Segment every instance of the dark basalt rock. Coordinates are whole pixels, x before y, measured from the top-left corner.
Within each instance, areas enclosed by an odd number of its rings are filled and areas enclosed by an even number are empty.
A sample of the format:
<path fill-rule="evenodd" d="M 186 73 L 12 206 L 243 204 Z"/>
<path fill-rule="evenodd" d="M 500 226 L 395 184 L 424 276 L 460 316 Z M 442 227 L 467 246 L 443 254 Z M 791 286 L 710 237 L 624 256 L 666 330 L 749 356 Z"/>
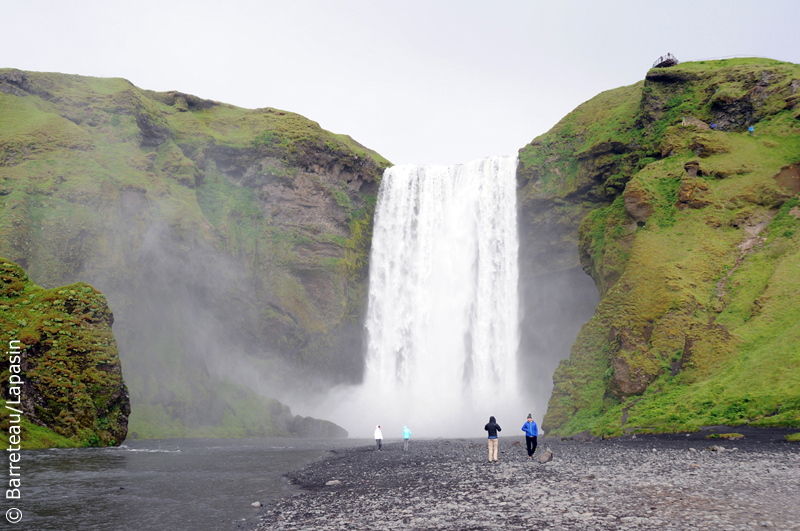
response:
<path fill-rule="evenodd" d="M 159 146 L 168 140 L 172 135 L 170 129 L 163 124 L 158 123 L 155 118 L 145 111 L 138 111 L 135 117 L 137 125 L 141 132 L 141 146 L 148 146 L 155 147 Z"/>
<path fill-rule="evenodd" d="M 299 415 L 292 415 L 290 408 L 278 402 L 274 402 L 270 408 L 272 422 L 275 429 L 288 435 L 303 438 L 323 438 L 327 439 L 336 438 L 348 438 L 348 432 L 344 429 L 332 422 L 310 417 L 303 417 Z"/>
<path fill-rule="evenodd" d="M 348 438 L 348 432 L 334 423 L 329 421 L 296 415 L 289 424 L 288 431 L 302 438 L 324 438 L 328 439 L 335 438 Z"/>

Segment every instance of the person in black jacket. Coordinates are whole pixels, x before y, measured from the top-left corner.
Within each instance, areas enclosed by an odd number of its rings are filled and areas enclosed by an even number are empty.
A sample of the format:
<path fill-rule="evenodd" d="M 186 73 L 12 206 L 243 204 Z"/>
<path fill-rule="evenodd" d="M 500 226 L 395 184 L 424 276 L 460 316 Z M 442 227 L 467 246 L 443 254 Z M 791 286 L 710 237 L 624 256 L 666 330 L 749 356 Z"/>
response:
<path fill-rule="evenodd" d="M 489 423 L 485 424 L 485 429 L 488 433 L 488 442 L 489 462 L 498 462 L 498 437 L 497 432 L 501 431 L 501 427 L 497 424 L 494 416 L 490 416 Z"/>

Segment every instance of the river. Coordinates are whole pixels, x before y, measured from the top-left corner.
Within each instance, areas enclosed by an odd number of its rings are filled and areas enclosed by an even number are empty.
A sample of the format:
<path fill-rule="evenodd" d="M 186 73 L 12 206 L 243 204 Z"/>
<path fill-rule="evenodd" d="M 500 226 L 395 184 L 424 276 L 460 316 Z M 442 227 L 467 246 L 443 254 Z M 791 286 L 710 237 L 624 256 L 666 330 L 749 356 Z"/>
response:
<path fill-rule="evenodd" d="M 5 503 L 21 510 L 23 517 L 13 528 L 38 531 L 97 530 L 230 530 L 257 511 L 250 504 L 289 494 L 294 490 L 282 476 L 287 471 L 299 468 L 323 455 L 326 451 L 371 443 L 364 439 L 322 440 L 269 438 L 265 439 L 179 439 L 126 441 L 120 448 L 90 448 L 25 451 L 21 462 L 22 500 L 16 504 Z"/>

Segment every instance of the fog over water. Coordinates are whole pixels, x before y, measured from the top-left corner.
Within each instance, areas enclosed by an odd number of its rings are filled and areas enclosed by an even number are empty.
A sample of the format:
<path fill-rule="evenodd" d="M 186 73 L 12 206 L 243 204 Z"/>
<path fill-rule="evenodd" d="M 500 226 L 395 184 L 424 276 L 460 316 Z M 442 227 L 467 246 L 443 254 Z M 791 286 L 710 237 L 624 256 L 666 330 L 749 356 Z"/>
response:
<path fill-rule="evenodd" d="M 516 359 L 519 344 L 518 287 L 518 246 L 516 210 L 516 157 L 493 157 L 460 165 L 438 166 L 407 165 L 390 168 L 384 175 L 378 199 L 370 262 L 369 305 L 366 320 L 367 346 L 365 382 L 360 388 L 345 390 L 335 401 L 343 407 L 327 416 L 358 436 L 365 436 L 365 421 L 384 426 L 394 438 L 405 424 L 418 436 L 475 435 L 493 414 L 500 422 L 525 415 L 525 405 L 518 403 Z"/>

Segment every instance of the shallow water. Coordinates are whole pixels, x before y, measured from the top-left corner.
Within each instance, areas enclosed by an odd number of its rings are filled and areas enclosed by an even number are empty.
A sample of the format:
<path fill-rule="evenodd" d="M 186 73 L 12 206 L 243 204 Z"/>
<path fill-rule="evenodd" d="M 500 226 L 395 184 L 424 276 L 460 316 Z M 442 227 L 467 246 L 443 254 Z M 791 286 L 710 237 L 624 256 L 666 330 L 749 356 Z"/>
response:
<path fill-rule="evenodd" d="M 93 448 L 25 451 L 21 462 L 22 500 L 14 504 L 5 499 L 3 511 L 12 506 L 20 509 L 24 517 L 13 529 L 58 530 L 211 530 L 228 529 L 255 511 L 250 504 L 290 493 L 293 489 L 281 475 L 320 457 L 328 450 L 368 444 L 367 440 L 249 439 L 170 439 L 130 441 L 118 448 Z"/>

